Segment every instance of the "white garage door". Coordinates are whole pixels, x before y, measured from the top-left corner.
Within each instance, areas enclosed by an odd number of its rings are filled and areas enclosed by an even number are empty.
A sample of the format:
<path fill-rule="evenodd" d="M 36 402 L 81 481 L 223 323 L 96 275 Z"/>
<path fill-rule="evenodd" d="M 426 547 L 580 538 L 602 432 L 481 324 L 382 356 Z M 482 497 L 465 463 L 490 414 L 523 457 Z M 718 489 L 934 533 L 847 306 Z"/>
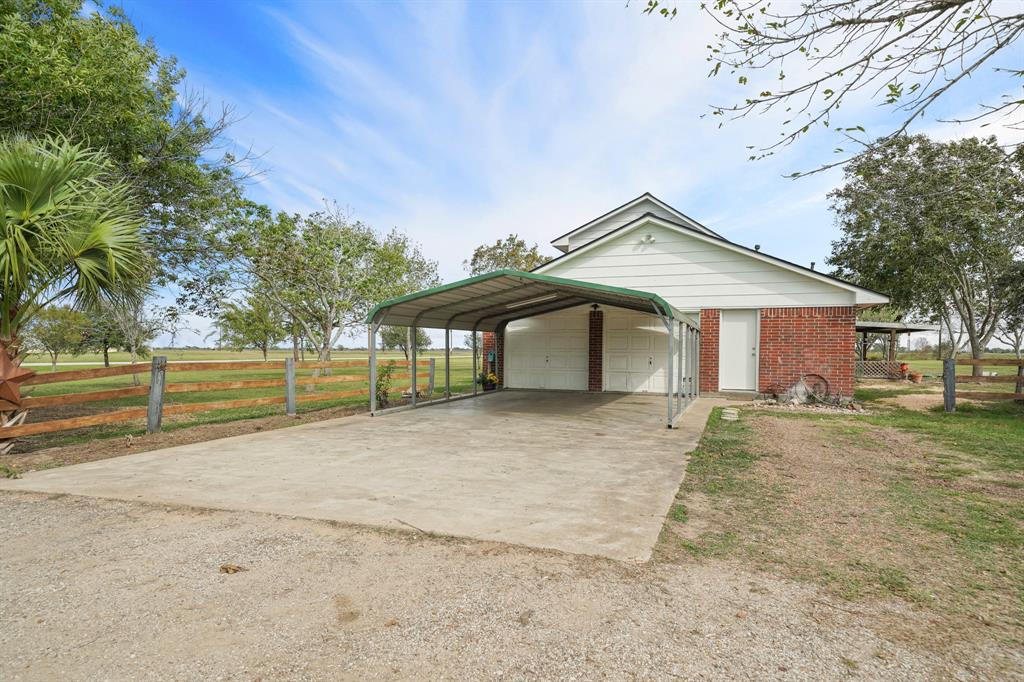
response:
<path fill-rule="evenodd" d="M 604 308 L 605 331 L 604 340 L 604 389 L 610 391 L 665 393 L 668 340 L 667 332 L 660 318 L 654 315 L 613 308 Z"/>
<path fill-rule="evenodd" d="M 505 382 L 509 388 L 523 388 L 569 390 L 587 390 L 589 307 L 580 307 L 538 316 L 510 323 L 505 330 Z"/>

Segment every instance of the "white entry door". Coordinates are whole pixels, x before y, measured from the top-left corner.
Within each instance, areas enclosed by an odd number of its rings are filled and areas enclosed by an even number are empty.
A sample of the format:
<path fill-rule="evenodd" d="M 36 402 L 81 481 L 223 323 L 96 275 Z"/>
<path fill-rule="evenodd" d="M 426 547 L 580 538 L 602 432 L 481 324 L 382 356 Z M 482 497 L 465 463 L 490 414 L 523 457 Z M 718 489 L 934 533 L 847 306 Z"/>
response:
<path fill-rule="evenodd" d="M 667 330 L 661 320 L 655 315 L 614 308 L 604 308 L 605 333 L 604 338 L 604 390 L 611 391 L 665 393 L 668 340 Z"/>
<path fill-rule="evenodd" d="M 537 316 L 509 323 L 505 332 L 505 383 L 510 388 L 523 388 L 565 390 L 587 390 L 588 367 L 589 311 L 587 305 L 576 308 Z"/>
<path fill-rule="evenodd" d="M 759 310 L 721 310 L 719 337 L 719 390 L 756 390 L 757 385 L 758 327 Z"/>

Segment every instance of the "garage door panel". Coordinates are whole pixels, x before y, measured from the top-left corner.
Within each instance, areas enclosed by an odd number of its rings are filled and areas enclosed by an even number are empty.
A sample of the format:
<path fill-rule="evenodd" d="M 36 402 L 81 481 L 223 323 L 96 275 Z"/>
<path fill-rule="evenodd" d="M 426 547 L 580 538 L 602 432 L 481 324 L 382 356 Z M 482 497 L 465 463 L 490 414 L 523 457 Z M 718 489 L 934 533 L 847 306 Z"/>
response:
<path fill-rule="evenodd" d="M 666 389 L 666 374 L 665 370 L 668 342 L 667 331 L 659 318 L 654 315 L 610 308 L 605 310 L 605 323 L 607 331 L 605 336 L 604 377 L 606 390 L 615 391 L 664 393 Z"/>
<path fill-rule="evenodd" d="M 505 377 L 506 385 L 512 388 L 533 388 L 559 390 L 586 390 L 587 384 L 589 311 L 586 306 L 575 308 L 510 323 L 506 329 L 505 347 L 506 358 L 518 358 L 519 367 L 510 361 Z"/>

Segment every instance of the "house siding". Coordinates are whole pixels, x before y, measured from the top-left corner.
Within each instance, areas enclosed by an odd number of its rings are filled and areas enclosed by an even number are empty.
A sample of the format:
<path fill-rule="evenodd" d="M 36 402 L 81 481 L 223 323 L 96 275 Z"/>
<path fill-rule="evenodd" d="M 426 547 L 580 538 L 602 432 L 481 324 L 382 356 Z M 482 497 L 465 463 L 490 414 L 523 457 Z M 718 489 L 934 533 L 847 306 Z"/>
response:
<path fill-rule="evenodd" d="M 579 248 L 627 224 L 648 213 L 652 214 L 667 220 L 679 221 L 679 217 L 671 212 L 666 210 L 652 201 L 644 201 L 631 209 L 622 213 L 608 218 L 573 236 L 568 239 L 568 251 Z"/>
<path fill-rule="evenodd" d="M 850 306 L 854 304 L 854 292 L 832 284 L 662 226 L 647 223 L 575 256 L 541 269 L 543 274 L 569 278 L 656 293 L 678 310 L 693 311 L 705 308 L 720 309 L 826 306 Z M 645 235 L 651 235 L 654 243 L 644 243 Z"/>

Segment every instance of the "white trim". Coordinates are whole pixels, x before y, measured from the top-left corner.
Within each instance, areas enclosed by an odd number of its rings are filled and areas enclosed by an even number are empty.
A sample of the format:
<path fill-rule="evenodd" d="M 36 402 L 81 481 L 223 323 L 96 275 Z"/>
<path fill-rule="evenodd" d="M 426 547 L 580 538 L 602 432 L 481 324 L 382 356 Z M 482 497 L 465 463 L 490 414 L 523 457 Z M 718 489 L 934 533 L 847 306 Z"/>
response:
<path fill-rule="evenodd" d="M 675 216 L 681 221 L 698 231 L 718 237 L 716 233 L 649 193 L 645 193 L 616 209 L 600 216 L 550 242 L 554 246 L 564 252 L 568 252 L 569 242 L 571 237 L 597 224 L 605 221 L 633 208 L 643 201 L 649 201 Z"/>
<path fill-rule="evenodd" d="M 712 237 L 697 230 L 679 226 L 656 216 L 645 215 L 556 259 L 536 269 L 535 272 L 542 274 L 549 269 L 562 264 L 610 240 L 621 237 L 648 224 L 653 224 L 741 254 L 844 290 L 855 292 L 855 304 L 875 305 L 889 303 L 889 298 L 877 293 L 777 259 L 757 251 L 750 250 L 723 239 Z M 834 306 L 813 306 L 817 307 L 836 307 Z"/>

